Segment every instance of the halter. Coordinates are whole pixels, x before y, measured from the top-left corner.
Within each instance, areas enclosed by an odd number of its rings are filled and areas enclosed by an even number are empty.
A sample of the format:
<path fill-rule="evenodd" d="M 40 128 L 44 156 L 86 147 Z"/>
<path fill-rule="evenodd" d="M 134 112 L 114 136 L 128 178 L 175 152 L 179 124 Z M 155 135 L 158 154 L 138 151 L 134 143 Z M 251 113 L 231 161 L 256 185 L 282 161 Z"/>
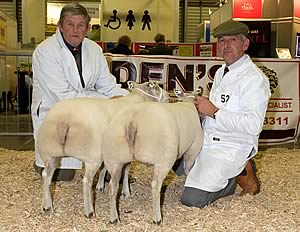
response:
<path fill-rule="evenodd" d="M 147 96 L 151 97 L 158 100 L 159 101 L 161 101 L 163 94 L 163 92 L 161 88 L 158 89 L 160 89 L 160 93 L 159 97 L 152 95 L 139 88 L 136 88 L 136 90 L 140 91 L 142 93 Z"/>
<path fill-rule="evenodd" d="M 195 96 L 193 95 L 189 95 L 185 96 L 185 98 L 195 98 Z"/>

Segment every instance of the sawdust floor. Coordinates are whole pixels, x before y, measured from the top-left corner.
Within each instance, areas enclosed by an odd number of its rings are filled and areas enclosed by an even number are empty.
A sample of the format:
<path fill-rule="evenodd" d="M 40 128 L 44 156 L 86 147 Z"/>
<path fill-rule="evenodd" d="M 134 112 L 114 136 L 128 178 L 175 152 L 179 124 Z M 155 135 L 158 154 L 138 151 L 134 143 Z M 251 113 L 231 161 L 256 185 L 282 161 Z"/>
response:
<path fill-rule="evenodd" d="M 95 206 L 96 216 L 89 219 L 85 218 L 83 214 L 82 185 L 82 171 L 77 171 L 75 178 L 70 182 L 58 182 L 53 184 L 54 214 L 44 213 L 41 207 L 42 195 L 41 178 L 33 171 L 34 151 L 16 151 L 0 148 L 0 231 L 18 231 L 27 232 L 58 231 L 69 232 L 95 231 L 99 232 L 110 231 L 199 231 L 252 231 L 300 231 L 300 150 L 277 148 L 259 152 L 255 159 L 257 164 L 259 178 L 261 182 L 261 193 L 255 196 L 239 196 L 240 188 L 238 187 L 234 195 L 220 200 L 203 209 L 184 207 L 179 201 L 183 189 L 184 177 L 175 177 L 173 171 L 169 174 L 165 182 L 166 189 L 163 198 L 162 212 L 163 216 L 163 223 L 159 226 L 152 224 L 151 178 L 152 168 L 139 163 L 135 163 L 132 175 L 137 181 L 131 184 L 132 195 L 128 200 L 120 199 L 119 203 L 121 223 L 117 225 L 109 225 L 109 199 L 107 190 L 103 193 L 95 192 Z"/>

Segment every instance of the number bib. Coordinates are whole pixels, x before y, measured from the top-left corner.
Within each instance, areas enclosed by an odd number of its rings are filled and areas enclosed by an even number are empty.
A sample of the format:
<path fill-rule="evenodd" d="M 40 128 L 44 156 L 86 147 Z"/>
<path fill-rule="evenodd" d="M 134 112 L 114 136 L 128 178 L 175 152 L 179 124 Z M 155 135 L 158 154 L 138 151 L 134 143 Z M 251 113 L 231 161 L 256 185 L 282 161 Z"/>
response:
<path fill-rule="evenodd" d="M 240 98 L 239 96 L 233 93 L 227 92 L 222 92 L 218 94 L 217 93 L 215 99 L 217 106 L 218 106 L 225 109 L 233 112 L 237 112 L 239 108 L 239 104 Z"/>

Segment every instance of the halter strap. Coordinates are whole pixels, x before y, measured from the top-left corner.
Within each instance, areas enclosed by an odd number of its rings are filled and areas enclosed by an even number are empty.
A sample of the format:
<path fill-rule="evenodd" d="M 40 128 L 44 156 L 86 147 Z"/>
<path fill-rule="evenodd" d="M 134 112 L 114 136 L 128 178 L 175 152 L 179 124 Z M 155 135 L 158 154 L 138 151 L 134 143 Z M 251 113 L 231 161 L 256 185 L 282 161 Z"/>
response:
<path fill-rule="evenodd" d="M 142 93 L 147 96 L 151 97 L 158 100 L 159 101 L 161 101 L 163 93 L 161 87 L 160 89 L 160 93 L 159 97 L 152 95 L 139 88 L 136 88 L 136 90 L 140 91 Z"/>

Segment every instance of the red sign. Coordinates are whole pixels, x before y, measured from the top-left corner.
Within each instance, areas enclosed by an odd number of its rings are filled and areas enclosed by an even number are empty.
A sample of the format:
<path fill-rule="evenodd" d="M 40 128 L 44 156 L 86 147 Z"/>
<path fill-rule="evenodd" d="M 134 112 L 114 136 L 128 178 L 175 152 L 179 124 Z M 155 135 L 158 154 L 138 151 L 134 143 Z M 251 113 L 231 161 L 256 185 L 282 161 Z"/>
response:
<path fill-rule="evenodd" d="M 300 0 L 294 0 L 294 17 L 296 17 L 300 18 Z"/>
<path fill-rule="evenodd" d="M 262 0 L 233 0 L 233 18 L 262 18 Z"/>

